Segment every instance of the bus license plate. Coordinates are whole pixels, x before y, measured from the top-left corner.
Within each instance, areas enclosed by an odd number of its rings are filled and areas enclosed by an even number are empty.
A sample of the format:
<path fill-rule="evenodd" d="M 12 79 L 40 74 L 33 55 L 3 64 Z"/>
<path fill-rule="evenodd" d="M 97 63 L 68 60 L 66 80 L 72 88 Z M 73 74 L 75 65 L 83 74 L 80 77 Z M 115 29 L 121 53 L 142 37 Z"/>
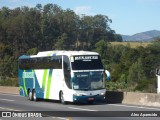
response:
<path fill-rule="evenodd" d="M 94 98 L 88 98 L 88 100 L 94 100 Z"/>

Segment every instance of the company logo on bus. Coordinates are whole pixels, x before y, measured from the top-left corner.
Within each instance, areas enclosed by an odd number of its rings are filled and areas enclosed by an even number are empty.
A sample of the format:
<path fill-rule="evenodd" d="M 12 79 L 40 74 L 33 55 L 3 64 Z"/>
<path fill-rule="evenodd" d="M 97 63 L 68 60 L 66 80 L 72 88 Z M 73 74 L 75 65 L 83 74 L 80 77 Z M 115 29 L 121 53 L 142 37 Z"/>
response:
<path fill-rule="evenodd" d="M 23 72 L 22 78 L 34 78 L 34 73 L 32 72 Z"/>
<path fill-rule="evenodd" d="M 74 60 L 81 60 L 86 61 L 90 61 L 94 59 L 98 59 L 98 56 L 76 56 L 75 55 Z"/>

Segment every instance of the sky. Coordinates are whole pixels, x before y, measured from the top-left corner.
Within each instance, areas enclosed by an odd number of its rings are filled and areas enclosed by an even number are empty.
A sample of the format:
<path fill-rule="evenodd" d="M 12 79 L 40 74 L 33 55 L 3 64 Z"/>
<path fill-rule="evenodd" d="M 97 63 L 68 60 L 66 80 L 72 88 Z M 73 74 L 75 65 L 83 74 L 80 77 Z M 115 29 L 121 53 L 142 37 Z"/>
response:
<path fill-rule="evenodd" d="M 4 6 L 13 9 L 17 7 L 27 6 L 30 7 L 35 7 L 37 3 L 38 4 L 46 5 L 46 4 L 50 3 L 59 5 L 62 9 L 66 9 L 68 8 L 75 11 L 78 15 L 84 14 L 87 15 L 91 15 L 93 16 L 99 14 L 105 15 L 112 19 L 112 23 L 109 23 L 111 29 L 116 30 L 114 31 L 118 34 L 127 35 L 132 35 L 141 32 L 143 32 L 151 30 L 160 30 L 160 0 L 0 0 L 0 9 Z"/>

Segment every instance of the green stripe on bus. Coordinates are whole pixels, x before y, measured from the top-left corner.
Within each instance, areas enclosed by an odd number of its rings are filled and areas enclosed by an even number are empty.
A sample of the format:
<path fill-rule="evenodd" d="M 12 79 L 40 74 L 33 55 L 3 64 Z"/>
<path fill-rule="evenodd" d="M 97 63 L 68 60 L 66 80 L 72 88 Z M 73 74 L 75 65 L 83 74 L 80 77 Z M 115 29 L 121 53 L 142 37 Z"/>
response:
<path fill-rule="evenodd" d="M 23 87 L 21 86 L 19 86 L 19 91 L 22 90 L 23 91 L 23 95 L 25 96 L 25 95 L 24 91 L 25 92 Z"/>
<path fill-rule="evenodd" d="M 45 69 L 43 75 L 42 88 L 44 90 L 45 90 L 46 80 L 47 73 L 47 69 Z"/>
<path fill-rule="evenodd" d="M 42 88 L 44 91 L 45 93 L 45 89 L 47 76 L 48 69 L 45 69 L 43 74 L 42 87 Z M 48 55 L 49 57 L 51 53 L 49 53 Z"/>
<path fill-rule="evenodd" d="M 52 69 L 49 69 L 49 73 L 48 78 L 47 88 L 45 96 L 46 99 L 49 99 L 50 91 L 50 87 L 52 74 Z M 47 55 L 50 56 L 51 56 L 52 52 Z M 46 78 L 47 78 L 47 77 L 46 76 Z"/>
<path fill-rule="evenodd" d="M 26 81 L 24 77 L 23 79 L 24 87 L 25 95 L 28 96 L 27 90 L 26 87 Z M 26 72 L 26 70 L 23 71 Z"/>
<path fill-rule="evenodd" d="M 51 83 L 52 73 L 53 69 L 49 69 L 48 81 L 47 85 L 46 98 L 49 99 L 50 91 Z"/>

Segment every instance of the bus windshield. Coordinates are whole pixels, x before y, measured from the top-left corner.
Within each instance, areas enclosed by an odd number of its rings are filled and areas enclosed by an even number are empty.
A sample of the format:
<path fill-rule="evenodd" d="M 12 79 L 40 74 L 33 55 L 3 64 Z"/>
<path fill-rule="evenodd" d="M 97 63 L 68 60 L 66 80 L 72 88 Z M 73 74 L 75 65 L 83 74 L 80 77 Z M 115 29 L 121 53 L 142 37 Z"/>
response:
<path fill-rule="evenodd" d="M 90 70 L 103 69 L 103 66 L 99 55 L 81 55 L 77 56 L 72 56 L 71 59 L 72 70 Z"/>
<path fill-rule="evenodd" d="M 75 78 L 73 82 L 73 89 L 76 90 L 94 90 L 103 89 L 104 87 L 103 82 L 104 78 L 103 71 L 97 71 L 95 72 L 75 72 L 74 74 Z"/>

